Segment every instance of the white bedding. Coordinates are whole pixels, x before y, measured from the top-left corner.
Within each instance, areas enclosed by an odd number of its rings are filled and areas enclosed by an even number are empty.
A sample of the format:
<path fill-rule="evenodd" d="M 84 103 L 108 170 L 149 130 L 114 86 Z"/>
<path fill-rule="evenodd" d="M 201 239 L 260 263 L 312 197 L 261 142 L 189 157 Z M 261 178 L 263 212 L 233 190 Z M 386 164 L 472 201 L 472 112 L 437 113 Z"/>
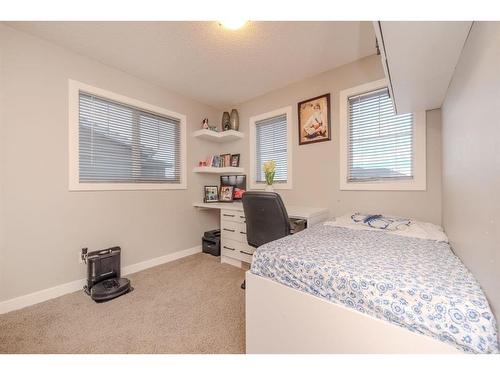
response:
<path fill-rule="evenodd" d="M 373 229 L 361 224 L 355 224 L 343 217 L 323 225 L 317 225 L 293 235 L 263 245 L 254 252 L 251 269 L 252 273 L 330 301 L 341 304 L 358 311 L 392 323 L 411 331 L 427 335 L 448 343 L 466 352 L 479 353 L 499 353 L 496 323 L 486 298 L 474 277 L 451 251 L 446 236 L 438 226 L 414 221 L 405 230 L 387 230 Z"/>

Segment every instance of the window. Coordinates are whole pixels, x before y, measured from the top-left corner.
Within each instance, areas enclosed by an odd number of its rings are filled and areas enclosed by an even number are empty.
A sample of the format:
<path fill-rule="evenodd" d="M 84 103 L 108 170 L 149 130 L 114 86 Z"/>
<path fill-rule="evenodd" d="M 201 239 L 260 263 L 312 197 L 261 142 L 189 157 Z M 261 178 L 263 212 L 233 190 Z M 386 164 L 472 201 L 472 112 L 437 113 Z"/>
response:
<path fill-rule="evenodd" d="M 265 176 L 261 166 L 267 161 L 274 160 L 277 166 L 274 181 L 274 187 L 277 189 L 290 189 L 292 185 L 291 180 L 291 133 L 289 129 L 291 117 L 291 107 L 288 107 L 250 118 L 250 124 L 251 150 L 250 154 L 251 160 L 250 172 L 251 176 L 250 186 L 255 189 L 264 188 L 265 184 Z"/>
<path fill-rule="evenodd" d="M 162 189 L 175 188 L 185 188 L 184 175 L 185 146 L 184 131 L 185 117 L 153 106 L 72 81 L 70 81 L 71 111 L 70 152 L 73 156 L 70 165 L 70 190 Z"/>
<path fill-rule="evenodd" d="M 282 114 L 271 118 L 258 121 L 255 123 L 256 135 L 256 169 L 255 174 L 257 182 L 265 182 L 265 175 L 262 166 L 266 161 L 273 160 L 277 163 L 274 181 L 278 183 L 287 182 L 287 121 L 286 114 Z"/>
<path fill-rule="evenodd" d="M 413 114 L 395 115 L 391 99 L 386 88 L 377 90 L 349 97 L 348 102 L 349 111 L 348 132 L 348 181 L 353 181 L 412 178 L 412 157 L 413 139 L 412 135 L 413 125 Z"/>
<path fill-rule="evenodd" d="M 385 81 L 379 81 L 341 92 L 341 140 L 343 144 L 340 157 L 341 163 L 341 189 L 346 190 L 425 190 L 425 121 L 421 119 L 426 114 L 406 114 L 396 115 Z"/>

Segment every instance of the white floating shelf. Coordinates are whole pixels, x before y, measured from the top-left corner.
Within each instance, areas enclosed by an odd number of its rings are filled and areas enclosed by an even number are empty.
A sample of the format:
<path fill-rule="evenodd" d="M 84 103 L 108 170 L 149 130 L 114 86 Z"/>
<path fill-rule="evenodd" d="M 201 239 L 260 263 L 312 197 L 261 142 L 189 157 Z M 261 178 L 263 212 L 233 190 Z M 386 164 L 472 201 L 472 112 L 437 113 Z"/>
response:
<path fill-rule="evenodd" d="M 194 173 L 203 173 L 222 174 L 239 174 L 244 173 L 244 168 L 240 167 L 195 167 L 193 170 Z"/>
<path fill-rule="evenodd" d="M 234 141 L 243 138 L 244 134 L 241 132 L 233 130 L 228 130 L 221 132 L 216 132 L 211 130 L 205 129 L 201 129 L 193 132 L 193 137 L 194 137 L 213 142 L 218 142 L 218 143 Z"/>

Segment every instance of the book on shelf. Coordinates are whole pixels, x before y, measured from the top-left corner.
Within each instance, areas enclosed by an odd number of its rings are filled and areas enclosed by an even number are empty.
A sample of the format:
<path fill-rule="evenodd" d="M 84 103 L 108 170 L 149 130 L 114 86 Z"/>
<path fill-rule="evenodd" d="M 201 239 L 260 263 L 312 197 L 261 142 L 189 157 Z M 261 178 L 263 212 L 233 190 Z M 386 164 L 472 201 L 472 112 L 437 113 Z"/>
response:
<path fill-rule="evenodd" d="M 234 154 L 234 155 L 227 153 L 229 154 L 213 155 L 212 155 L 206 158 L 205 162 L 205 166 L 210 167 L 218 168 L 227 167 L 238 167 L 239 165 L 239 160 L 240 154 Z"/>
<path fill-rule="evenodd" d="M 219 155 L 215 155 L 213 156 L 212 167 L 220 167 L 220 159 Z"/>

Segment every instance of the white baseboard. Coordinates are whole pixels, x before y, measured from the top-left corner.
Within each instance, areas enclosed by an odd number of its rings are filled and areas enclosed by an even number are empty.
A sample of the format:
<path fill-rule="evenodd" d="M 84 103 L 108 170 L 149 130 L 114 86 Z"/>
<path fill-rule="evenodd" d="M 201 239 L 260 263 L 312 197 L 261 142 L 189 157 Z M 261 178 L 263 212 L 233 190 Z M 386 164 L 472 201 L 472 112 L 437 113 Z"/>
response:
<path fill-rule="evenodd" d="M 191 248 L 179 251 L 162 256 L 127 266 L 122 268 L 122 275 L 128 275 L 146 269 L 169 262 L 198 253 L 202 251 L 201 246 L 196 246 Z"/>
<path fill-rule="evenodd" d="M 29 306 L 64 295 L 65 294 L 71 293 L 82 289 L 86 282 L 85 278 L 53 287 L 38 291 L 11 299 L 0 302 L 0 314 L 2 314 Z"/>
<path fill-rule="evenodd" d="M 71 293 L 82 289 L 86 282 L 86 279 L 80 279 L 53 287 L 42 290 L 0 302 L 0 314 L 2 314 L 29 306 L 64 295 L 65 294 Z M 196 246 L 191 248 L 172 253 L 166 255 L 130 265 L 122 268 L 122 275 L 127 275 L 169 262 L 201 252 L 201 246 Z"/>

